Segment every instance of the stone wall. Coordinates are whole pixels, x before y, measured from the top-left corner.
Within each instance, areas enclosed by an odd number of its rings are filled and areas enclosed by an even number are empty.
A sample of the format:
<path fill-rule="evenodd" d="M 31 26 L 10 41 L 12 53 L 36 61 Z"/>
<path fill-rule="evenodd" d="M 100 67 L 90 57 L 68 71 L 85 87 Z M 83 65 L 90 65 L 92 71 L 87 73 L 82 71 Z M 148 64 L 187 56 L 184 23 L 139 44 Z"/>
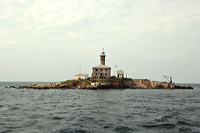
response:
<path fill-rule="evenodd" d="M 147 79 L 133 79 L 133 81 L 135 85 L 136 88 L 152 88 L 163 89 L 172 88 L 170 89 L 175 88 L 175 84 L 174 83 L 170 83 L 158 81 L 151 81 Z"/>

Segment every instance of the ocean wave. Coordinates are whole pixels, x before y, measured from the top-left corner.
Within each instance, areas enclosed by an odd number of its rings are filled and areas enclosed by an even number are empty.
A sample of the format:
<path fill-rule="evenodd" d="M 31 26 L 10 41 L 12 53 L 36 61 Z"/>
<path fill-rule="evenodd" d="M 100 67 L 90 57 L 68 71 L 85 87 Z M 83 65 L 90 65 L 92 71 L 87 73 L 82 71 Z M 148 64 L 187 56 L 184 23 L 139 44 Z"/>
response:
<path fill-rule="evenodd" d="M 135 131 L 135 130 L 129 127 L 123 126 L 119 126 L 117 127 L 112 131 L 114 131 L 118 133 L 130 133 L 134 131 Z"/>
<path fill-rule="evenodd" d="M 149 128 L 160 128 L 171 129 L 176 128 L 176 125 L 171 123 L 164 123 L 160 124 L 147 124 L 141 125 L 142 127 Z"/>
<path fill-rule="evenodd" d="M 68 129 L 59 129 L 54 132 L 56 133 L 91 133 L 89 131 L 81 129 L 72 129 L 66 128 Z"/>

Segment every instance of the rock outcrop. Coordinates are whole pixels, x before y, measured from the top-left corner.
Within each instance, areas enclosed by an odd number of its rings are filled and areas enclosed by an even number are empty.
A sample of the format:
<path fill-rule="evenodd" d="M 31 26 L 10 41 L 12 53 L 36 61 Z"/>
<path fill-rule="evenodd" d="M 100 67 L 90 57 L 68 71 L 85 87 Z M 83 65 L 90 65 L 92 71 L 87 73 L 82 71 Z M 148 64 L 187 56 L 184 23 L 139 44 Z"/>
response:
<path fill-rule="evenodd" d="M 190 86 L 185 86 L 177 85 L 173 83 L 169 83 L 156 81 L 152 81 L 145 79 L 132 79 L 124 78 L 126 79 L 113 78 L 115 79 L 110 79 L 101 81 L 87 80 L 69 80 L 57 83 L 39 84 L 33 84 L 17 87 L 20 89 L 26 88 L 29 89 L 124 89 L 128 88 L 133 89 L 194 89 Z"/>
<path fill-rule="evenodd" d="M 194 89 L 190 86 L 188 86 L 178 85 L 174 83 L 170 83 L 158 81 L 151 81 L 147 79 L 133 79 L 134 85 L 135 83 L 135 88 L 148 89 Z"/>

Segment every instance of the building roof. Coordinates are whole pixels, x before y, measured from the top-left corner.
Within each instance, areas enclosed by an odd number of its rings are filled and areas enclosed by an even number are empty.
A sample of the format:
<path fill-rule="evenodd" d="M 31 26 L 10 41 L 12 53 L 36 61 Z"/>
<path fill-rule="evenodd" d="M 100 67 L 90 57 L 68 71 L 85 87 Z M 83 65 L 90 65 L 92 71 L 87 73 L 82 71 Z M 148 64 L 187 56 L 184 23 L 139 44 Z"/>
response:
<path fill-rule="evenodd" d="M 77 76 L 88 76 L 90 74 L 76 74 L 78 75 L 74 75 Z"/>
<path fill-rule="evenodd" d="M 116 71 L 119 72 L 124 72 L 124 71 L 120 69 L 121 70 Z"/>
<path fill-rule="evenodd" d="M 120 70 L 117 71 L 117 74 L 124 74 L 124 71 L 120 69 Z"/>
<path fill-rule="evenodd" d="M 99 65 L 92 68 L 108 68 L 108 69 L 112 67 L 110 67 L 105 65 Z"/>

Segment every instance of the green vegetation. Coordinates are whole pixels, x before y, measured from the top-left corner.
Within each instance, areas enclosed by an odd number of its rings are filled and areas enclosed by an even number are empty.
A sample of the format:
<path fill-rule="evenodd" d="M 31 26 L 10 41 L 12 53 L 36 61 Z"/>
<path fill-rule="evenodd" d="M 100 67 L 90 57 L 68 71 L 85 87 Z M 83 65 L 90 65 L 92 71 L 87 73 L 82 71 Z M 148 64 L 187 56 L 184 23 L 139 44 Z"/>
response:
<path fill-rule="evenodd" d="M 62 84 L 70 85 L 71 83 L 73 85 L 82 84 L 97 83 L 102 84 L 103 83 L 112 84 L 112 83 L 121 81 L 121 79 L 114 77 L 109 77 L 111 78 L 104 80 L 100 80 L 88 79 L 82 80 L 84 79 L 78 80 L 70 80 L 59 82 Z"/>
<path fill-rule="evenodd" d="M 67 84 L 67 85 L 71 84 L 75 85 L 78 84 L 83 83 L 87 84 L 96 82 L 96 80 L 84 79 L 86 80 L 70 80 L 59 82 L 62 84 Z"/>
<path fill-rule="evenodd" d="M 66 85 L 72 84 L 76 84 L 80 83 L 80 80 L 69 80 L 60 82 L 62 84 L 68 84 Z"/>

